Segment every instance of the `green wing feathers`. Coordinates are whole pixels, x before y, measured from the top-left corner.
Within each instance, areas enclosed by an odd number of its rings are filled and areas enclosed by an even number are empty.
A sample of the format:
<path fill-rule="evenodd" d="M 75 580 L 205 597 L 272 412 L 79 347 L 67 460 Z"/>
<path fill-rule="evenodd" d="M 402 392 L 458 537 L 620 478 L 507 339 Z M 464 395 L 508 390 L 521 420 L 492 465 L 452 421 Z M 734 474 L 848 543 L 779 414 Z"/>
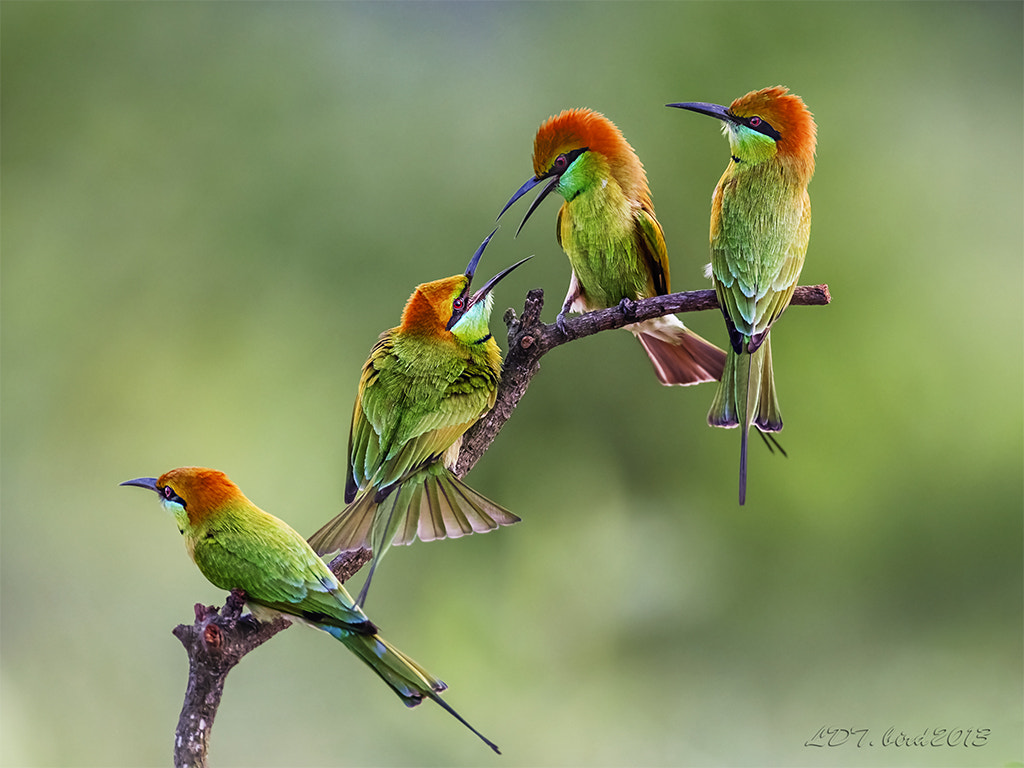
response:
<path fill-rule="evenodd" d="M 500 374 L 500 353 L 491 336 L 467 344 L 450 334 L 431 336 L 395 328 L 382 334 L 363 368 L 349 436 L 345 499 L 348 506 L 308 539 L 314 550 L 322 556 L 365 548 L 373 551 L 373 562 L 357 602 L 363 605 L 374 571 L 391 543 L 408 544 L 417 539 L 428 541 L 488 531 L 517 522 L 519 518 L 469 488 L 451 474 L 463 434 L 494 405 Z"/>
<path fill-rule="evenodd" d="M 193 552 L 196 564 L 211 582 L 224 589 L 243 589 L 248 601 L 312 622 L 328 624 L 357 634 L 374 631 L 373 625 L 299 534 L 280 520 L 253 507 L 227 511 L 197 532 Z"/>
<path fill-rule="evenodd" d="M 742 335 L 755 336 L 767 331 L 789 304 L 802 268 L 809 240 L 811 213 L 809 197 L 805 189 L 792 206 L 771 206 L 772 198 L 723 193 L 721 200 L 723 221 L 728 223 L 712 231 L 711 256 L 712 271 L 719 301 L 732 323 Z"/>
<path fill-rule="evenodd" d="M 670 315 L 627 326 L 641 342 L 661 383 L 665 385 L 691 385 L 721 379 L 725 356 L 722 350 L 686 328 L 677 317 Z M 662 229 L 651 210 L 645 207 L 637 210 L 635 236 L 638 255 L 647 268 L 643 271 L 649 276 L 649 284 L 642 287 L 634 298 L 668 294 L 671 289 L 667 249 Z"/>
<path fill-rule="evenodd" d="M 378 503 L 374 486 L 366 489 L 334 519 L 329 522 L 309 539 L 310 546 L 323 556 L 336 551 L 352 551 L 362 548 L 372 549 L 378 561 L 392 544 L 407 545 L 416 540 L 429 541 L 491 531 L 518 522 L 520 518 L 475 491 L 458 479 L 443 465 L 436 463 L 426 467 L 408 479 Z"/>
<path fill-rule="evenodd" d="M 454 355 L 432 354 L 437 352 L 428 341 L 401 338 L 389 331 L 381 337 L 364 367 L 350 431 L 346 501 L 351 502 L 357 490 L 371 484 L 381 488 L 402 481 L 426 463 L 436 460 L 474 423 L 494 404 L 499 372 L 475 361 Z"/>
<path fill-rule="evenodd" d="M 652 211 L 641 207 L 636 216 L 637 231 L 639 235 L 637 244 L 640 255 L 647 266 L 652 280 L 653 295 L 665 295 L 671 292 L 671 285 L 667 247 L 661 225 L 654 216 Z"/>

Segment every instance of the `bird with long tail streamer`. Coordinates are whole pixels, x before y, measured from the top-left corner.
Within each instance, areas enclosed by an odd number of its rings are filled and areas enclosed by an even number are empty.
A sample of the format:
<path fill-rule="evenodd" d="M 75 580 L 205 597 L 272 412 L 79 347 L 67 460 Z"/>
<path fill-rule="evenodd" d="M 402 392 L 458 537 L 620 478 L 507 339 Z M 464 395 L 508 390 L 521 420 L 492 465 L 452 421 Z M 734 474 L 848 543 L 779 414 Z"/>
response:
<path fill-rule="evenodd" d="M 810 236 L 811 214 L 808 186 L 815 169 L 816 125 L 803 100 L 780 85 L 751 92 L 733 101 L 729 107 L 701 102 L 672 103 L 666 106 L 689 110 L 721 120 L 730 146 L 731 160 L 713 192 L 710 228 L 711 260 L 709 270 L 729 333 L 730 347 L 722 379 L 707 417 L 711 426 L 742 429 L 739 486 L 739 504 L 746 501 L 748 436 L 752 424 L 763 433 L 781 431 L 783 422 L 775 388 L 769 332 L 791 301 L 802 268 Z"/>
<path fill-rule="evenodd" d="M 182 467 L 166 472 L 158 478 L 144 477 L 126 481 L 120 485 L 143 487 L 156 493 L 164 507 L 173 514 L 191 558 L 209 582 L 224 590 L 240 590 L 255 617 L 266 620 L 280 616 L 312 626 L 333 636 L 366 664 L 410 707 L 420 704 L 425 697 L 435 702 L 481 739 L 493 751 L 500 754 L 498 747 L 477 731 L 439 696 L 447 686 L 381 637 L 377 629 L 302 536 L 289 525 L 254 505 L 222 471 L 199 467 Z"/>

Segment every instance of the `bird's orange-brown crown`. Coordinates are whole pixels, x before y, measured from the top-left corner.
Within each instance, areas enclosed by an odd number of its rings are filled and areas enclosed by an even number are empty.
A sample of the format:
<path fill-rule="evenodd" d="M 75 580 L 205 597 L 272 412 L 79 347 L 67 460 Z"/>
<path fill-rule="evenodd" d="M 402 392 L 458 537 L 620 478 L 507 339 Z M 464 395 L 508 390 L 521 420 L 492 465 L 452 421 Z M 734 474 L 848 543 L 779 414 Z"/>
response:
<path fill-rule="evenodd" d="M 457 275 L 419 285 L 413 292 L 406 304 L 402 316 L 400 330 L 404 333 L 417 333 L 427 335 L 440 335 L 444 333 L 446 326 L 452 315 L 452 302 L 466 286 L 466 275 Z"/>
<path fill-rule="evenodd" d="M 644 168 L 635 152 L 616 125 L 602 114 L 588 108 L 576 108 L 566 110 L 546 120 L 540 127 L 535 137 L 533 160 L 535 174 L 539 178 L 545 174 L 559 155 L 577 149 L 586 148 L 603 156 L 608 163 L 613 177 L 629 198 L 650 204 L 650 193 Z"/>
<path fill-rule="evenodd" d="M 208 514 L 218 509 L 225 503 L 245 498 L 239 488 L 221 471 L 200 467 L 182 467 L 165 472 L 157 481 L 158 490 L 168 486 L 185 502 L 185 508 L 189 515 L 190 520 L 194 523 Z"/>
<path fill-rule="evenodd" d="M 751 92 L 734 100 L 730 106 L 730 112 L 741 117 L 758 116 L 770 123 L 782 136 L 776 143 L 780 157 L 788 157 L 809 165 L 809 170 L 813 172 L 816 143 L 816 127 L 812 114 L 799 96 L 791 93 L 783 86 L 774 86 Z"/>

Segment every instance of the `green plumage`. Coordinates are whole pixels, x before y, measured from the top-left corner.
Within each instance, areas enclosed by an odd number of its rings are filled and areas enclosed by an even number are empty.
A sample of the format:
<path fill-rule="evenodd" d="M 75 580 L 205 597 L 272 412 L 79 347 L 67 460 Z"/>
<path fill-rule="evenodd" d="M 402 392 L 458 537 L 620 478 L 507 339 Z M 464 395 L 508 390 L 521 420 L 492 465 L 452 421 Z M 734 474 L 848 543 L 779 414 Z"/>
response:
<path fill-rule="evenodd" d="M 465 273 L 418 286 L 405 306 L 401 325 L 382 333 L 364 365 L 352 416 L 346 470 L 345 509 L 308 539 L 319 555 L 369 548 L 374 560 L 357 602 L 362 606 L 377 565 L 391 545 L 450 538 L 490 531 L 519 521 L 518 517 L 466 486 L 451 471 L 457 460 L 463 434 L 494 405 L 501 372 L 501 353 L 488 328 L 492 304 L 490 288 L 518 264 L 500 273 L 476 293 L 469 295 L 469 285 L 485 240 Z"/>
<path fill-rule="evenodd" d="M 350 429 L 345 510 L 310 537 L 310 543 L 320 554 L 369 548 L 375 557 L 358 603 L 363 604 L 377 565 L 392 544 L 407 545 L 418 539 L 428 541 L 485 532 L 520 521 L 518 517 L 469 488 L 452 474 L 463 433 L 493 406 L 500 377 L 500 354 L 494 341 L 474 332 L 475 340 L 468 343 L 449 332 L 444 339 L 404 331 L 399 327 L 383 333 L 364 366 Z"/>
<path fill-rule="evenodd" d="M 795 179 L 788 179 L 779 164 L 768 162 L 753 166 L 733 161 L 716 190 L 716 202 L 720 200 L 720 226 L 712 230 L 711 239 L 711 268 L 717 295 L 732 329 L 749 340 L 763 335 L 789 304 L 801 270 L 809 239 L 811 215 L 810 202 L 805 187 L 801 188 Z"/>
<path fill-rule="evenodd" d="M 634 203 L 626 199 L 620 186 L 612 180 L 606 162 L 597 153 L 583 153 L 561 178 L 557 189 L 571 204 L 560 207 L 556 222 L 556 236 L 572 266 L 575 291 L 571 288 L 564 309 L 583 312 L 615 306 L 625 298 L 635 300 L 669 293 L 669 269 L 663 232 L 647 201 Z"/>
<path fill-rule="evenodd" d="M 752 92 L 734 101 L 729 107 L 699 102 L 668 104 L 721 119 L 730 144 L 731 159 L 713 194 L 710 233 L 710 273 L 730 336 L 730 347 L 722 379 L 707 418 L 712 427 L 742 427 L 739 501 L 744 504 L 746 491 L 748 434 L 751 424 L 763 432 L 779 432 L 783 425 L 774 383 L 769 332 L 791 301 L 802 268 L 810 234 L 811 210 L 807 187 L 813 174 L 817 127 L 801 99 L 779 86 Z"/>
<path fill-rule="evenodd" d="M 562 328 L 567 312 L 589 312 L 671 292 L 667 247 L 662 228 L 656 217 L 645 172 L 639 158 L 616 126 L 606 116 L 589 109 L 566 110 L 544 122 L 535 136 L 533 160 L 535 175 L 519 188 L 502 210 L 502 214 L 525 193 L 542 182 L 547 182 L 523 218 L 523 224 L 546 196 L 555 190 L 564 200 L 557 217 L 556 237 L 572 268 L 568 290 L 556 323 Z M 720 378 L 725 356 L 722 350 L 692 332 L 673 314 L 624 326 L 641 342 L 662 384 L 669 385 L 692 385 Z"/>
<path fill-rule="evenodd" d="M 303 537 L 282 521 L 260 510 L 244 498 L 223 504 L 219 510 L 183 532 L 197 567 L 213 584 L 225 590 L 242 589 L 250 602 L 318 624 L 328 625 L 356 634 L 373 633 L 373 626 L 319 557 L 313 551 Z M 182 515 L 173 504 L 168 504 L 180 520 Z"/>
<path fill-rule="evenodd" d="M 438 695 L 446 689 L 445 684 L 379 636 L 375 626 L 301 535 L 281 520 L 256 507 L 222 472 L 198 467 L 175 468 L 159 478 L 141 478 L 123 483 L 152 489 L 175 518 L 190 555 L 201 572 L 212 584 L 226 590 L 241 590 L 253 613 L 263 618 L 276 615 L 299 621 L 331 634 L 371 668 L 410 708 L 428 697 L 444 708 L 497 752 L 497 747 L 476 731 Z"/>
<path fill-rule="evenodd" d="M 381 489 L 409 478 L 425 465 L 435 461 L 484 413 L 493 405 L 500 376 L 500 354 L 493 340 L 478 344 L 454 343 L 450 340 L 406 334 L 397 327 L 383 334 L 364 365 L 352 422 L 348 466 L 347 489 L 364 487 L 370 483 Z"/>

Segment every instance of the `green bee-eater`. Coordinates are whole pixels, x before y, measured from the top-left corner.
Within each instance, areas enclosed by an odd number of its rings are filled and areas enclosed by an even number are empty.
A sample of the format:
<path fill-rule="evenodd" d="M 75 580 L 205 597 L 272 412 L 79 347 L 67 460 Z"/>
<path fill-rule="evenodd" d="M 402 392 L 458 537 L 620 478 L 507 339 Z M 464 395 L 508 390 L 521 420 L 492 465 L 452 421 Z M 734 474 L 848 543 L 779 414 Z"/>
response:
<path fill-rule="evenodd" d="M 589 109 L 569 109 L 547 120 L 540 127 L 534 139 L 533 163 L 535 174 L 508 200 L 499 217 L 519 198 L 542 181 L 549 180 L 525 214 L 523 225 L 547 194 L 555 190 L 564 198 L 556 223 L 556 236 L 572 267 L 569 289 L 557 321 L 561 328 L 567 311 L 585 312 L 615 306 L 621 302 L 670 293 L 669 265 L 663 229 L 656 218 L 645 171 L 641 162 L 618 128 L 606 116 Z M 662 384 L 688 385 L 720 379 L 726 353 L 687 329 L 674 314 L 625 326 L 641 341 Z"/>
<path fill-rule="evenodd" d="M 730 336 L 731 346 L 722 380 L 708 415 L 709 425 L 730 428 L 742 425 L 739 503 L 746 501 L 747 443 L 751 423 L 763 432 L 780 432 L 783 423 L 775 391 L 769 331 L 791 301 L 804 261 L 810 235 L 811 209 L 807 188 L 815 168 L 816 127 L 811 114 L 801 99 L 780 85 L 748 93 L 727 107 L 700 102 L 668 104 L 721 119 L 730 145 L 731 159 L 713 194 L 710 230 L 710 272 Z"/>
<path fill-rule="evenodd" d="M 204 576 L 216 586 L 226 590 L 242 590 L 253 614 L 265 619 L 281 615 L 327 632 L 348 647 L 394 690 L 407 706 L 416 706 L 426 697 L 436 702 L 497 752 L 498 748 L 474 729 L 438 695 L 447 687 L 378 635 L 376 628 L 302 536 L 281 520 L 256 507 L 221 471 L 198 467 L 185 467 L 172 470 L 158 478 L 144 477 L 121 483 L 156 491 L 164 507 L 173 514 L 189 554 Z"/>
<path fill-rule="evenodd" d="M 489 332 L 493 287 L 527 258 L 502 271 L 471 295 L 470 285 L 489 235 L 477 250 L 464 273 L 418 286 L 406 304 L 400 325 L 382 333 L 363 368 L 350 429 L 345 499 L 348 506 L 308 540 L 320 555 L 368 547 L 373 551 L 373 562 L 357 602 L 363 606 L 377 564 L 391 545 L 451 538 L 490 531 L 521 519 L 468 487 L 452 474 L 464 432 L 494 405 L 501 372 L 501 351 Z"/>

